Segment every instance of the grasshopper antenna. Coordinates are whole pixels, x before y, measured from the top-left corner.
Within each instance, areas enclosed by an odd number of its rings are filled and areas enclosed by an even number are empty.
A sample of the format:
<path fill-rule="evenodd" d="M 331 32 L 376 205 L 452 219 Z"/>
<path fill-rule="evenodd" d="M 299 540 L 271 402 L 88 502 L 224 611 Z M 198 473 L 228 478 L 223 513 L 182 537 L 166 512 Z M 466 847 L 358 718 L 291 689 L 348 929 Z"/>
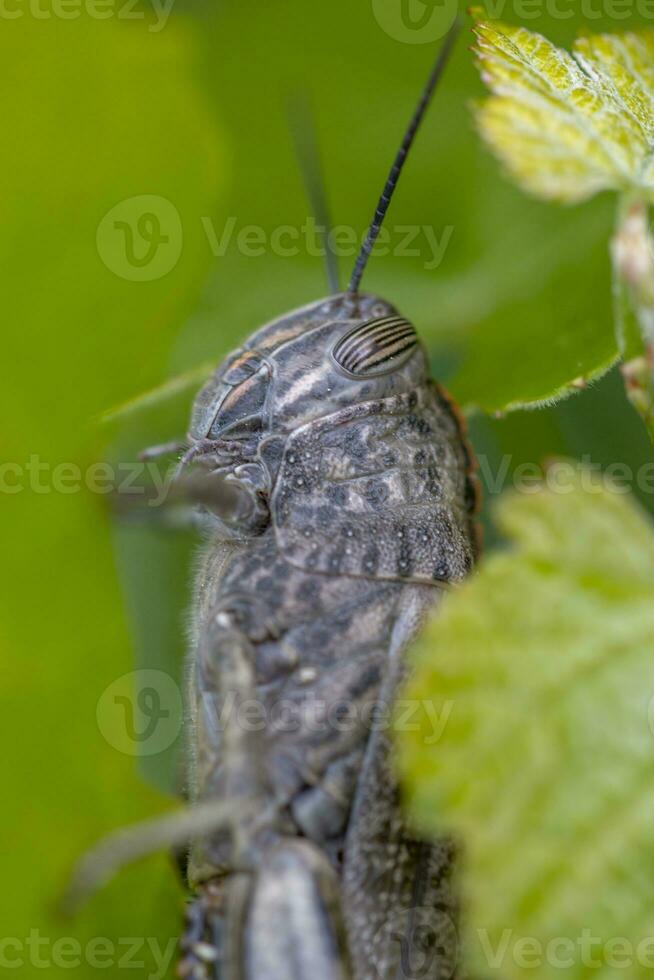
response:
<path fill-rule="evenodd" d="M 296 92 L 288 104 L 288 114 L 289 126 L 302 179 L 308 201 L 319 228 L 324 248 L 326 278 L 329 290 L 333 294 L 339 291 L 337 258 L 333 248 L 330 233 L 332 225 L 322 168 L 314 113 L 308 98 L 304 93 Z"/>
<path fill-rule="evenodd" d="M 461 20 L 457 18 L 448 33 L 440 49 L 435 63 L 415 110 L 393 163 L 370 225 L 356 260 L 348 288 L 348 296 L 352 299 L 358 294 L 362 276 L 382 225 L 409 151 L 440 79 L 446 66 L 461 27 Z"/>

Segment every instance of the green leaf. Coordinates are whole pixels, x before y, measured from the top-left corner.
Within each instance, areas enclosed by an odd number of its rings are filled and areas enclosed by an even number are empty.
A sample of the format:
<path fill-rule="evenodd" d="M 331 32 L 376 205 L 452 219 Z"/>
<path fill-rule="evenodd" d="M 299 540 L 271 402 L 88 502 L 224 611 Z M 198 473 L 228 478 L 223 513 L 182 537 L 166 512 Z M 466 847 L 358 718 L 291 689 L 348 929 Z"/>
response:
<path fill-rule="evenodd" d="M 654 188 L 654 158 L 651 149 L 654 132 L 654 33 L 591 36 L 578 40 L 573 47 L 574 57 L 542 37 L 521 27 L 480 23 L 475 27 L 477 56 L 483 78 L 493 94 L 476 111 L 480 132 L 519 184 L 528 191 L 545 199 L 572 202 L 583 200 L 602 190 L 636 190 L 650 196 Z"/>
<path fill-rule="evenodd" d="M 3 586 L 0 590 L 3 662 L 0 702 L 7 751 L 4 875 L 9 884 L 0 897 L 4 933 L 20 942 L 21 976 L 41 976 L 47 960 L 49 976 L 70 976 L 74 952 L 59 956 L 54 943 L 69 936 L 79 950 L 76 977 L 94 978 L 93 941 L 104 942 L 104 972 L 115 975 L 126 950 L 119 937 L 146 936 L 135 959 L 144 977 L 173 973 L 157 967 L 153 951 L 157 942 L 171 964 L 184 901 L 167 854 L 126 871 L 73 922 L 60 922 L 51 911 L 73 861 L 105 832 L 154 814 L 170 801 L 144 784 L 137 768 L 139 754 L 112 745 L 97 717 L 104 693 L 136 664 L 115 566 L 105 496 L 86 485 L 89 468 L 104 458 L 93 419 L 104 409 L 161 378 L 173 336 L 195 306 L 211 260 L 199 216 L 213 214 L 225 177 L 223 142 L 197 83 L 202 51 L 190 22 L 172 17 L 161 32 L 150 31 L 151 20 L 132 6 L 130 19 L 94 17 L 80 4 L 74 20 L 49 12 L 46 4 L 4 24 L 0 42 L 3 125 L 10 143 L 2 159 L 3 364 L 7 367 L 0 390 L 4 458 L 21 473 L 22 489 L 2 498 Z M 104 219 L 116 205 L 144 196 L 170 202 L 179 216 L 184 239 L 175 238 L 177 224 L 161 229 L 180 250 L 175 266 L 145 281 L 143 264 L 114 266 L 121 253 L 98 238 Z M 103 720 L 118 732 L 125 717 L 112 705 Z M 32 955 L 26 941 L 35 931 L 45 942 Z M 66 466 L 66 485 L 57 485 L 57 467 Z M 141 262 L 149 242 L 134 241 Z"/>
<path fill-rule="evenodd" d="M 646 356 L 632 354 L 625 372 L 627 395 L 652 433 L 652 381 L 651 363 L 652 277 L 651 237 L 646 227 L 646 201 L 651 201 L 654 188 L 654 31 L 648 30 L 635 34 L 586 36 L 576 41 L 572 55 L 526 28 L 480 22 L 475 27 L 477 41 L 475 49 L 482 77 L 493 94 L 475 110 L 480 132 L 521 188 L 542 199 L 571 203 L 582 201 L 603 190 L 620 191 L 623 222 L 613 242 L 616 344 L 623 355 L 634 345 L 629 334 L 630 306 L 635 310 Z M 549 392 L 553 399 L 569 392 L 577 375 L 585 381 L 599 377 L 613 361 L 593 350 L 593 340 L 586 348 L 584 360 L 587 366 L 582 373 L 577 370 L 580 364 L 575 333 L 566 330 L 554 335 L 554 343 L 566 339 L 569 352 L 561 348 L 561 365 L 568 376 Z M 629 231 L 629 208 L 643 215 L 639 238 Z M 524 394 L 507 402 L 508 409 L 536 400 Z"/>
<path fill-rule="evenodd" d="M 553 978 L 562 974 L 556 956 L 568 956 L 565 977 L 616 976 L 617 937 L 630 944 L 631 958 L 619 975 L 636 979 L 651 973 L 652 941 L 646 954 L 639 944 L 651 936 L 651 909 L 654 898 L 654 656 L 654 528 L 636 506 L 618 488 L 593 481 L 591 474 L 559 463 L 548 472 L 547 485 L 505 497 L 497 511 L 498 524 L 511 543 L 510 551 L 486 558 L 477 575 L 449 598 L 421 637 L 415 652 L 415 674 L 404 695 L 431 710 L 420 712 L 420 730 L 398 733 L 400 762 L 414 820 L 429 832 L 455 831 L 464 842 L 465 945 L 470 965 L 480 976 Z M 590 972 L 584 951 L 583 936 L 597 937 L 590 953 L 600 965 Z M 433 718 L 439 718 L 443 733 L 435 740 Z"/>
<path fill-rule="evenodd" d="M 552 403 L 574 394 L 603 376 L 618 357 L 611 316 L 610 291 L 611 269 L 605 240 L 606 224 L 602 213 L 591 222 L 581 223 L 576 215 L 568 212 L 557 215 L 558 233 L 531 241 L 526 230 L 526 244 L 521 251 L 519 243 L 513 242 L 514 255 L 512 261 L 518 281 L 510 284 L 503 269 L 499 268 L 490 288 L 501 297 L 501 303 L 477 325 L 468 329 L 465 349 L 456 373 L 446 383 L 454 396 L 468 411 L 474 408 L 489 412 L 502 412 Z M 588 300 L 592 294 L 591 269 L 597 283 L 605 282 L 604 309 L 598 312 Z M 523 200 L 523 207 L 534 210 L 533 218 L 540 228 L 548 227 L 543 205 L 537 206 Z M 465 294 L 465 289 L 451 283 L 454 298 Z M 603 287 L 595 285 L 595 290 L 601 294 Z"/>

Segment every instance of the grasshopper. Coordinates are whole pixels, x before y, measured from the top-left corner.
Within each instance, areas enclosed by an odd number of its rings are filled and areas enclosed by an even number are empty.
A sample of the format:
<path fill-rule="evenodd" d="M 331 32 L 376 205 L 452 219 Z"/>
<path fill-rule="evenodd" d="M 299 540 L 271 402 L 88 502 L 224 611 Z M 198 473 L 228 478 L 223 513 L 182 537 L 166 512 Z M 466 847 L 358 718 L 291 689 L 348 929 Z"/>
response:
<path fill-rule="evenodd" d="M 360 293 L 360 281 L 405 159 L 450 51 L 453 32 L 444 44 L 395 161 L 347 289 L 278 318 L 260 328 L 219 367 L 196 398 L 182 471 L 197 465 L 236 492 L 227 509 L 224 499 L 204 505 L 209 534 L 197 576 L 188 688 L 191 758 L 189 789 L 194 804 L 218 798 L 232 805 L 233 820 L 212 834 L 195 839 L 189 852 L 188 881 L 198 897 L 190 906 L 179 975 L 197 980 L 362 980 L 453 976 L 452 924 L 456 906 L 450 884 L 451 844 L 423 844 L 410 832 L 400 811 L 386 725 L 380 724 L 404 674 L 403 652 L 447 583 L 461 580 L 470 570 L 477 550 L 473 517 L 476 499 L 471 457 L 457 412 L 429 375 L 427 360 L 414 327 L 385 299 Z M 244 708 L 259 709 L 248 725 Z"/>
<path fill-rule="evenodd" d="M 437 606 L 448 584 L 465 578 L 476 558 L 476 481 L 461 419 L 443 390 L 430 378 L 427 358 L 413 325 L 384 299 L 360 292 L 361 279 L 407 155 L 445 65 L 454 40 L 454 29 L 446 38 L 394 162 L 346 290 L 286 314 L 259 328 L 219 366 L 196 398 L 177 483 L 197 486 L 198 472 L 205 483 L 195 510 L 206 532 L 197 573 L 188 674 L 188 790 L 193 812 L 210 816 L 192 835 L 186 873 L 192 893 L 177 971 L 191 980 L 382 980 L 452 978 L 456 969 L 456 901 L 451 883 L 452 845 L 447 840 L 434 844 L 416 839 L 401 812 L 391 758 L 388 713 L 405 673 L 404 652 L 429 611 Z"/>

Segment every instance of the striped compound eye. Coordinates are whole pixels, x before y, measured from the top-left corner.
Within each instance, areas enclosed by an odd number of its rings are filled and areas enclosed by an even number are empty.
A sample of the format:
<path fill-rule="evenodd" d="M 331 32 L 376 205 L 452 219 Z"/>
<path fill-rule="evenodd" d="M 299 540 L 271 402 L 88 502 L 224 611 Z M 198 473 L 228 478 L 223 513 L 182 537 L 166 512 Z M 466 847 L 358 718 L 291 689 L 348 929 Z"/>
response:
<path fill-rule="evenodd" d="M 403 318 L 395 315 L 371 319 L 349 331 L 336 345 L 333 350 L 333 357 L 337 364 L 347 373 L 357 378 L 368 378 L 395 370 L 409 358 L 417 346 L 418 339 L 414 326 Z"/>

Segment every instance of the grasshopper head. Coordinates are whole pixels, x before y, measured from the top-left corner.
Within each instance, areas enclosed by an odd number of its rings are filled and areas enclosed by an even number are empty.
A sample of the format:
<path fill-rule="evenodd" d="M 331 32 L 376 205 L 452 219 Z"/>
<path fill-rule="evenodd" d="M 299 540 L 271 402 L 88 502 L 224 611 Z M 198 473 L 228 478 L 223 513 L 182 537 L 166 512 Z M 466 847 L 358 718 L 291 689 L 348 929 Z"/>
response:
<path fill-rule="evenodd" d="M 406 392 L 425 382 L 427 375 L 427 361 L 413 326 L 389 303 L 375 295 L 360 295 L 354 301 L 346 294 L 337 294 L 277 318 L 255 331 L 244 345 L 225 359 L 198 395 L 193 410 L 189 439 L 195 459 L 240 486 L 259 503 L 260 519 L 270 494 L 288 435 L 302 425 L 354 405 Z"/>

